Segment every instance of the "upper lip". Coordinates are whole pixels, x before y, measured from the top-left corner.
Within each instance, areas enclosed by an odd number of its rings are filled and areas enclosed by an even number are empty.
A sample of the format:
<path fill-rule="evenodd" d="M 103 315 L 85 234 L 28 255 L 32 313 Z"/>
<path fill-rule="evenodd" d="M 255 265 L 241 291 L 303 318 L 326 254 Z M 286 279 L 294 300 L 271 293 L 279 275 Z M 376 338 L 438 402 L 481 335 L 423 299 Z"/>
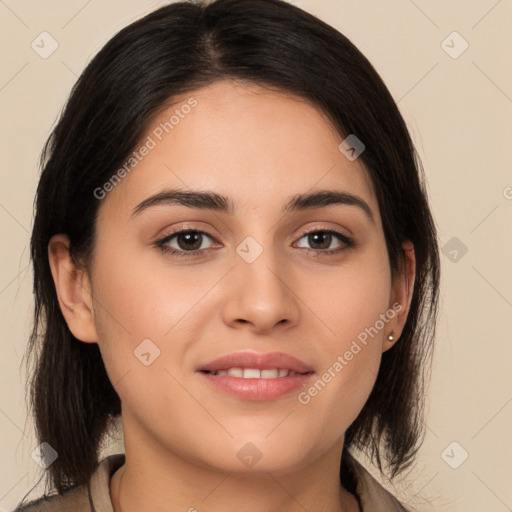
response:
<path fill-rule="evenodd" d="M 216 359 L 200 367 L 198 371 L 211 371 L 226 370 L 232 368 L 247 368 L 264 370 L 265 369 L 287 369 L 301 373 L 308 373 L 313 371 L 312 367 L 306 363 L 294 357 L 281 352 L 260 353 L 244 351 L 226 355 Z"/>

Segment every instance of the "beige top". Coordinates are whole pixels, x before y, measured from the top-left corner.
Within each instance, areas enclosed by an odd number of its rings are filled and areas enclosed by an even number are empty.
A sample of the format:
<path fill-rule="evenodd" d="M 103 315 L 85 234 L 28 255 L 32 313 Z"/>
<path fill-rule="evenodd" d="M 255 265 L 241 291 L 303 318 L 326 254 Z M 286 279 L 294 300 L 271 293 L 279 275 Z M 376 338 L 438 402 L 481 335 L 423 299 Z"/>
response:
<path fill-rule="evenodd" d="M 86 485 L 76 486 L 68 490 L 62 495 L 55 495 L 48 497 L 43 497 L 21 508 L 17 508 L 14 512 L 114 512 L 110 495 L 110 480 L 115 471 L 125 463 L 125 453 L 117 453 L 104 458 L 100 463 L 91 477 L 89 493 Z M 352 459 L 357 482 L 357 494 L 361 504 L 362 512 L 408 512 L 388 491 L 384 489 L 358 461 Z"/>

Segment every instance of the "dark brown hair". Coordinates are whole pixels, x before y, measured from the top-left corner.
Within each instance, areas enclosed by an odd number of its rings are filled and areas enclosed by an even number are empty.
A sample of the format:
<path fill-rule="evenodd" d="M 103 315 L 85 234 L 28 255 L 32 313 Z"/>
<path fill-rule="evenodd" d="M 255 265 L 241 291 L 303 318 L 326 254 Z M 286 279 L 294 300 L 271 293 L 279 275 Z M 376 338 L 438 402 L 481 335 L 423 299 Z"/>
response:
<path fill-rule="evenodd" d="M 48 484 L 59 493 L 74 485 L 87 483 L 98 462 L 100 442 L 121 411 L 119 398 L 108 377 L 97 344 L 82 343 L 72 335 L 60 310 L 47 254 L 50 238 L 59 232 L 70 236 L 71 252 L 76 261 L 88 259 L 95 242 L 95 223 L 99 202 L 92 191 L 104 184 L 120 167 L 139 142 L 154 114 L 172 99 L 221 79 L 242 80 L 303 97 L 327 115 L 341 135 L 355 134 L 367 146 L 360 156 L 376 190 L 392 272 L 398 272 L 403 262 L 402 242 L 409 239 L 415 246 L 416 278 L 410 311 L 400 339 L 393 348 L 384 353 L 376 383 L 362 411 L 345 434 L 345 451 L 352 446 L 366 451 L 384 471 L 384 459 L 392 478 L 412 462 L 423 434 L 423 401 L 430 363 L 437 315 L 440 268 L 436 230 L 428 203 L 421 165 L 401 114 L 378 73 L 354 45 L 337 30 L 308 13 L 282 0 L 218 0 L 208 3 L 179 2 L 165 6 L 126 27 L 113 37 L 86 67 L 74 87 L 65 108 L 41 155 L 42 172 L 37 192 L 31 250 L 34 272 L 35 318 L 27 352 L 33 360 L 30 394 L 38 441 L 50 443 L 59 456 L 47 469 Z"/>

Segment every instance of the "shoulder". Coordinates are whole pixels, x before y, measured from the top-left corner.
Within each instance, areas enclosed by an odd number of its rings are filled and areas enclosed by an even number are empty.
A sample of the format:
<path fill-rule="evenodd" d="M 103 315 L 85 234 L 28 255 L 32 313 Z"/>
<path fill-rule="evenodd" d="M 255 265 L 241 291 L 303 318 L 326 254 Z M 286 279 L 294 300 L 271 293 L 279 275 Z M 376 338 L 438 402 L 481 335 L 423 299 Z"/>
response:
<path fill-rule="evenodd" d="M 350 457 L 350 463 L 356 478 L 357 487 L 356 491 L 361 504 L 362 512 L 410 512 L 404 506 L 371 475 L 366 468 L 353 457 Z"/>
<path fill-rule="evenodd" d="M 96 510 L 101 510 L 105 512 L 112 511 L 112 506 L 110 498 L 110 482 L 112 474 L 125 462 L 125 455 L 121 453 L 108 456 L 101 461 L 92 475 L 89 484 L 77 485 L 63 492 L 63 494 L 46 495 L 25 505 L 20 505 L 12 512 L 93 512 Z"/>
<path fill-rule="evenodd" d="M 86 485 L 80 485 L 72 488 L 66 491 L 61 495 L 57 494 L 49 496 L 44 496 L 23 506 L 17 508 L 12 512 L 90 512 L 91 510 L 89 499 L 89 491 Z"/>

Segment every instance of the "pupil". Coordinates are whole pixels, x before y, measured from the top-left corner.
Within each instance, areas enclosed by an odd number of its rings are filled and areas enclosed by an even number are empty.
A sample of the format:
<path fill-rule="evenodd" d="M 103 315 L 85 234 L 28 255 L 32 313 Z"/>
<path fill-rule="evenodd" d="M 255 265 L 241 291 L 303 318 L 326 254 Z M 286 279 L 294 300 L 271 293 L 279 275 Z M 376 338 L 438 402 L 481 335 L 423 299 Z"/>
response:
<path fill-rule="evenodd" d="M 201 245 L 201 238 L 200 240 L 201 234 L 199 233 L 188 232 L 186 233 L 180 233 L 178 236 L 178 244 L 182 250 L 188 250 L 186 249 L 194 250 L 199 249 Z M 180 242 L 185 240 L 185 246 Z M 190 242 L 194 243 L 194 246 L 190 246 Z"/>
<path fill-rule="evenodd" d="M 309 240 L 310 245 L 314 246 L 315 243 L 320 243 L 322 247 L 316 247 L 319 248 L 324 249 L 329 247 L 332 235 L 328 233 L 322 232 L 318 232 L 313 234 L 309 235 Z M 323 243 L 318 241 L 318 237 L 323 237 Z"/>

